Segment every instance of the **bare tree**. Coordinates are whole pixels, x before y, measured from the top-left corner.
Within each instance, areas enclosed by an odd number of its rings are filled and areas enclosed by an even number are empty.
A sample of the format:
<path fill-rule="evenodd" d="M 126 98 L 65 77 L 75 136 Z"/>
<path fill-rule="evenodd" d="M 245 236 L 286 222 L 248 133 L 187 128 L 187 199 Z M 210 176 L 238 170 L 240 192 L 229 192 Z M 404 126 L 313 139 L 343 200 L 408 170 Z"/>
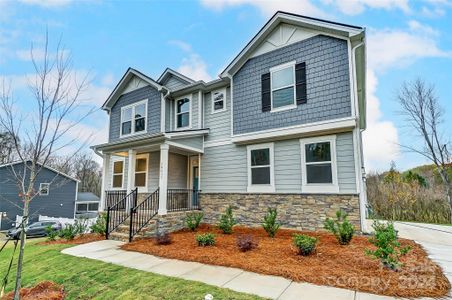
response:
<path fill-rule="evenodd" d="M 445 194 L 451 210 L 451 219 L 452 217 L 452 200 L 451 177 L 449 179 L 448 168 L 451 168 L 451 156 L 449 150 L 451 142 L 448 135 L 441 135 L 440 126 L 443 122 L 443 115 L 444 111 L 440 105 L 433 86 L 428 84 L 423 79 L 417 79 L 412 82 L 404 83 L 398 95 L 398 101 L 402 109 L 402 113 L 405 117 L 410 127 L 420 136 L 423 141 L 423 146 L 419 147 L 404 145 L 401 146 L 411 151 L 419 154 L 430 160 L 435 165 L 444 185 Z"/>
<path fill-rule="evenodd" d="M 14 146 L 14 139 L 8 132 L 4 132 L 0 130 L 0 165 L 3 164 L 9 163 L 14 160 L 15 155 Z"/>
<path fill-rule="evenodd" d="M 0 126 L 12 139 L 12 145 L 19 160 L 22 164 L 20 168 L 11 166 L 11 171 L 17 183 L 19 195 L 23 203 L 23 212 L 22 216 L 19 253 L 15 286 L 15 294 L 14 299 L 19 299 L 20 295 L 23 262 L 26 234 L 25 229 L 29 216 L 29 209 L 30 203 L 39 193 L 34 185 L 40 172 L 48 163 L 51 157 L 65 149 L 70 145 L 80 145 L 80 148 L 84 146 L 79 137 L 73 136 L 71 130 L 85 118 L 94 111 L 83 104 L 80 100 L 80 96 L 89 83 L 86 75 L 80 81 L 72 67 L 72 60 L 65 50 L 61 46 L 61 40 L 52 54 L 49 50 L 49 40 L 48 35 L 46 31 L 43 59 L 38 61 L 35 57 L 32 45 L 30 52 L 35 74 L 29 81 L 29 87 L 32 95 L 31 99 L 26 100 L 28 107 L 35 106 L 31 113 L 23 114 L 17 111 L 17 107 L 8 87 L 4 82 L 0 97 Z M 79 149 L 74 149 L 75 154 Z M 19 137 L 23 147 L 19 142 Z"/>

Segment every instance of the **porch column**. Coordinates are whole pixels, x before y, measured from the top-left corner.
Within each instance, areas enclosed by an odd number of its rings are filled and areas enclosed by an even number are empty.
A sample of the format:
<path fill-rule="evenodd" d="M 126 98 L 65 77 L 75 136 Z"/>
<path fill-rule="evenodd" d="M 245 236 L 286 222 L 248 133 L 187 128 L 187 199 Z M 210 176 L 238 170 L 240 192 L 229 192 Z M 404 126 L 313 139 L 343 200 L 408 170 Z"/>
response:
<path fill-rule="evenodd" d="M 128 152 L 128 168 L 127 187 L 127 193 L 130 193 L 135 188 L 134 179 L 135 166 L 136 156 L 136 150 L 130 149 Z M 127 202 L 127 209 L 131 209 L 130 208 L 131 203 Z"/>
<path fill-rule="evenodd" d="M 101 201 L 99 210 L 104 212 L 107 207 L 106 206 L 106 200 L 107 180 L 108 176 L 111 176 L 110 171 L 110 159 L 111 155 L 109 154 L 103 154 L 103 160 L 102 179 L 101 197 Z"/>
<path fill-rule="evenodd" d="M 159 205 L 158 214 L 163 215 L 167 214 L 167 195 L 168 173 L 168 164 L 169 148 L 169 144 L 160 144 L 160 161 L 159 184 Z"/>

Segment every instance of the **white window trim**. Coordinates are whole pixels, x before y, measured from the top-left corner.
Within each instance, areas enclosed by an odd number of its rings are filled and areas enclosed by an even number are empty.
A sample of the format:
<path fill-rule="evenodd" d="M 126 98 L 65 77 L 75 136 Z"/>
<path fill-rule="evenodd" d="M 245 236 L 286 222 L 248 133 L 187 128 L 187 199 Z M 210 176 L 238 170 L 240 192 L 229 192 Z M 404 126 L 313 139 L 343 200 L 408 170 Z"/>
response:
<path fill-rule="evenodd" d="M 271 88 L 270 86 L 271 106 L 271 112 L 278 112 L 292 109 L 297 108 L 296 97 L 296 80 L 295 67 L 296 61 L 292 61 L 287 63 L 283 64 L 270 68 L 270 82 Z M 294 100 L 292 104 L 276 108 L 273 108 L 273 92 L 279 90 L 284 89 L 289 87 L 293 87 Z M 274 72 L 279 71 L 283 69 L 290 68 L 288 67 L 292 67 L 293 73 L 293 84 L 277 88 L 278 89 L 273 89 L 273 84 L 272 80 L 273 74 Z"/>
<path fill-rule="evenodd" d="M 227 96 L 226 92 L 226 88 L 220 88 L 222 89 L 213 90 L 211 93 L 211 114 L 214 114 L 223 112 L 227 110 L 227 99 L 226 101 Z M 224 95 L 223 104 L 223 108 L 218 110 L 215 110 L 214 107 L 215 101 L 213 95 L 217 92 L 222 92 Z"/>
<path fill-rule="evenodd" d="M 148 114 L 148 99 L 145 99 L 140 101 L 132 103 L 132 104 L 124 106 L 121 108 L 120 117 L 120 129 L 119 127 L 120 133 L 120 137 L 126 137 L 145 133 L 147 132 Z M 143 131 L 135 132 L 135 107 L 142 104 L 145 104 L 145 124 L 144 129 Z M 128 108 L 132 108 L 131 125 L 131 133 L 127 134 L 123 134 L 122 131 L 122 126 L 123 122 L 122 117 L 123 115 L 123 111 Z"/>
<path fill-rule="evenodd" d="M 139 192 L 147 192 L 148 190 L 148 185 L 149 173 L 148 175 L 149 167 L 149 153 L 145 153 L 143 154 L 137 154 L 135 158 L 135 160 L 145 158 L 146 160 L 146 170 L 137 172 L 136 169 L 136 167 L 137 165 L 135 161 L 135 169 L 133 175 L 134 176 L 138 173 L 145 173 L 145 186 L 137 187 Z M 135 179 L 134 177 L 134 181 L 135 183 Z"/>
<path fill-rule="evenodd" d="M 45 196 L 49 195 L 50 189 L 50 183 L 40 183 L 39 188 L 39 195 L 41 196 Z M 47 193 L 44 194 L 42 193 L 41 192 L 43 185 L 47 185 Z"/>
<path fill-rule="evenodd" d="M 192 127 L 192 96 L 191 94 L 186 96 L 177 98 L 174 102 L 174 110 L 175 122 L 174 126 L 175 130 L 180 130 L 191 129 Z M 178 114 L 183 114 L 177 112 L 177 102 L 180 100 L 184 99 L 185 98 L 189 99 L 189 112 L 188 110 L 189 116 L 189 125 L 184 127 L 177 127 L 177 120 Z"/>
<path fill-rule="evenodd" d="M 121 157 L 117 157 L 119 158 L 112 158 L 111 165 L 111 181 L 110 188 L 113 190 L 122 190 L 124 189 L 125 173 L 125 158 Z M 122 180 L 121 187 L 113 187 L 114 177 L 115 173 L 114 172 L 114 163 L 119 161 L 122 161 L 123 163 Z M 116 175 L 119 175 L 121 173 L 116 173 Z"/>
<path fill-rule="evenodd" d="M 337 173 L 336 148 L 336 135 L 328 135 L 330 136 L 325 136 L 310 138 L 300 139 L 301 161 L 302 183 L 302 193 L 339 193 L 339 189 Z M 308 184 L 307 181 L 306 156 L 305 149 L 305 145 L 313 143 L 320 143 L 323 142 L 330 142 L 331 159 L 332 183 L 318 184 L 320 183 L 312 184 Z"/>
<path fill-rule="evenodd" d="M 100 208 L 100 203 L 98 202 L 78 202 L 80 203 L 76 203 L 76 212 L 84 213 L 97 212 L 99 211 L 99 209 L 97 210 L 89 210 L 89 204 L 98 204 L 98 208 Z M 86 211 L 80 210 L 79 212 L 78 208 L 78 204 L 79 205 L 81 204 L 85 204 L 87 205 L 87 209 Z"/>
<path fill-rule="evenodd" d="M 275 192 L 274 168 L 274 143 L 267 143 L 263 144 L 259 144 L 251 145 L 247 146 L 247 165 L 248 181 L 247 192 L 256 192 L 271 193 Z M 251 167 L 251 151 L 253 150 L 264 149 L 269 148 L 270 162 L 270 184 L 252 184 Z"/>

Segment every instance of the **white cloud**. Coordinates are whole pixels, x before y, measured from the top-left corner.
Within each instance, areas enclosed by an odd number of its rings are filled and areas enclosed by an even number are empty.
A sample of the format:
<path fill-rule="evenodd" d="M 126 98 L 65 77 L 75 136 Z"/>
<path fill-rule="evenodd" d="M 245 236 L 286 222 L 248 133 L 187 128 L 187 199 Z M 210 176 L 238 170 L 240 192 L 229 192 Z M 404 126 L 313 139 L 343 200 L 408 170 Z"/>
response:
<path fill-rule="evenodd" d="M 67 6 L 73 2 L 72 0 L 19 0 L 19 2 L 29 5 L 35 5 L 48 8 L 58 7 L 62 7 Z"/>
<path fill-rule="evenodd" d="M 192 49 L 191 45 L 183 41 L 177 40 L 170 40 L 168 43 L 172 45 L 176 46 L 182 50 L 186 52 L 191 52 L 192 50 Z"/>
<path fill-rule="evenodd" d="M 172 40 L 167 43 L 176 46 L 188 55 L 183 58 L 181 64 L 177 69 L 177 71 L 186 76 L 195 80 L 201 80 L 208 81 L 212 80 L 212 76 L 209 74 L 207 65 L 200 55 L 194 52 L 191 45 L 185 42 L 178 40 Z"/>
<path fill-rule="evenodd" d="M 276 1 L 266 0 L 201 0 L 202 5 L 213 10 L 220 11 L 228 7 L 234 7 L 244 5 L 249 5 L 257 7 L 261 12 L 264 16 L 270 16 L 274 14 L 278 10 L 318 17 L 322 17 L 326 16 L 326 13 L 320 9 L 309 0 L 280 0 Z"/>
<path fill-rule="evenodd" d="M 19 60 L 26 61 L 31 61 L 32 59 L 31 50 L 29 49 L 19 49 L 21 50 L 16 50 L 16 56 Z M 36 62 L 40 62 L 44 60 L 45 58 L 46 53 L 44 48 L 33 48 L 33 57 Z M 69 54 L 69 50 L 60 50 L 59 56 L 60 55 L 61 55 L 66 58 Z M 55 59 L 56 53 L 47 53 L 48 59 L 51 60 Z"/>
<path fill-rule="evenodd" d="M 323 0 L 324 3 L 333 5 L 337 7 L 342 13 L 349 15 L 355 15 L 363 13 L 367 8 L 374 9 L 379 9 L 392 10 L 397 9 L 402 11 L 405 13 L 410 13 L 410 8 L 408 4 L 408 0 Z"/>

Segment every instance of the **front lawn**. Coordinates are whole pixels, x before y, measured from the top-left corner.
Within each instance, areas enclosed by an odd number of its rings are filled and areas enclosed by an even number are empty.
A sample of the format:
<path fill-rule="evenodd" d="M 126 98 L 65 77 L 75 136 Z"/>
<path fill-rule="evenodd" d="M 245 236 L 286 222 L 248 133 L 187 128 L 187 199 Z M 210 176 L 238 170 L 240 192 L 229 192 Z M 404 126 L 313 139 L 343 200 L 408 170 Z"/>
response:
<path fill-rule="evenodd" d="M 36 285 L 40 281 L 49 280 L 63 285 L 66 293 L 66 299 L 179 299 L 204 299 L 205 294 L 211 293 L 215 299 L 262 299 L 256 296 L 248 295 L 192 281 L 187 281 L 132 269 L 97 261 L 63 254 L 59 252 L 70 245 L 53 244 L 49 245 L 38 245 L 39 240 L 30 240 L 26 246 L 24 270 L 23 275 L 23 283 L 24 287 Z M 9 244 L 0 254 L 0 275 L 3 279 L 12 253 L 12 248 Z M 15 269 L 10 273 L 7 291 L 13 290 Z"/>
<path fill-rule="evenodd" d="M 315 253 L 308 256 L 297 255 L 297 251 L 292 244 L 292 235 L 298 231 L 280 229 L 274 238 L 270 238 L 262 228 L 250 228 L 235 226 L 233 234 L 223 234 L 218 228 L 207 225 L 203 225 L 195 232 L 184 230 L 171 234 L 173 242 L 168 245 L 157 245 L 153 239 L 138 240 L 122 246 L 123 250 L 132 250 L 164 257 L 239 268 L 263 274 L 276 275 L 301 282 L 307 282 L 320 285 L 327 285 L 378 294 L 403 297 L 438 297 L 446 295 L 450 288 L 450 284 L 438 266 L 428 258 L 422 247 L 412 241 L 401 239 L 402 246 L 411 246 L 411 251 L 405 256 L 401 260 L 404 265 L 400 271 L 396 272 L 383 267 L 379 261 L 373 259 L 365 254 L 365 249 L 375 249 L 366 236 L 355 236 L 349 245 L 340 246 L 332 234 L 324 232 L 302 232 L 306 234 L 318 238 L 318 243 Z M 251 235 L 259 242 L 257 248 L 242 253 L 237 246 L 237 237 L 241 235 Z M 196 234 L 211 232 L 215 234 L 215 246 L 199 247 L 195 239 Z"/>

